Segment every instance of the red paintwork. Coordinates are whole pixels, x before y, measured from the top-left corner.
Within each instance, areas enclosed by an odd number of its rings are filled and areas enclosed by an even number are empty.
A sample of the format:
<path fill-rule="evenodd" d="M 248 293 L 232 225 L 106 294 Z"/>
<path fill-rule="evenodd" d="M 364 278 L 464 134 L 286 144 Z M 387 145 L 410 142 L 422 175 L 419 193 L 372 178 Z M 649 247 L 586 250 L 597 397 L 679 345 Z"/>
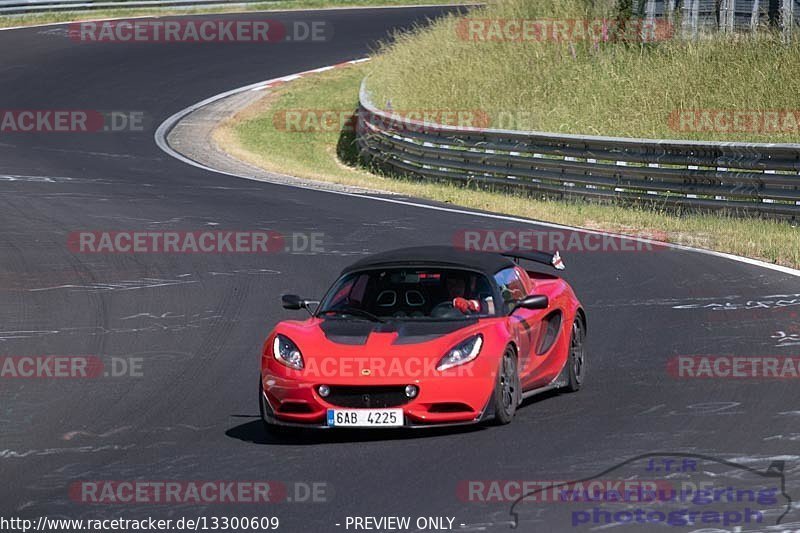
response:
<path fill-rule="evenodd" d="M 509 316 L 479 319 L 478 323 L 426 342 L 402 345 L 392 345 L 398 333 L 372 333 L 365 344 L 354 346 L 335 343 L 328 340 L 319 327 L 321 319 L 313 317 L 301 321 L 291 320 L 280 322 L 268 336 L 262 350 L 261 371 L 262 387 L 278 419 L 284 422 L 324 425 L 327 408 L 336 408 L 318 395 L 317 388 L 320 384 L 359 386 L 416 384 L 419 388 L 418 396 L 402 407 L 409 423 L 416 424 L 454 423 L 474 421 L 487 405 L 493 390 L 502 355 L 509 344 L 514 346 L 518 354 L 520 377 L 524 391 L 546 386 L 559 375 L 567 360 L 572 323 L 581 306 L 570 286 L 559 277 L 529 271 L 517 267 L 530 295 L 548 295 L 549 307 L 545 310 L 518 309 Z M 432 369 L 448 350 L 475 333 L 482 333 L 484 341 L 480 354 L 473 362 L 441 372 L 433 370 L 423 374 L 421 367 Z M 272 353 L 272 343 L 277 333 L 285 335 L 297 345 L 305 361 L 305 370 L 293 370 L 275 359 Z M 533 353 L 543 330 L 541 320 L 555 309 L 561 309 L 563 316 L 557 340 L 544 355 Z M 358 371 L 362 366 L 389 369 L 412 356 L 420 361 L 420 370 L 410 376 L 394 373 L 364 376 Z M 456 412 L 429 412 L 436 403 L 459 403 L 468 406 L 468 410 Z M 281 413 L 280 408 L 285 402 L 306 404 L 311 413 Z M 326 372 L 334 360 L 353 361 L 351 371 L 340 371 L 347 366 L 340 363 L 336 372 Z"/>

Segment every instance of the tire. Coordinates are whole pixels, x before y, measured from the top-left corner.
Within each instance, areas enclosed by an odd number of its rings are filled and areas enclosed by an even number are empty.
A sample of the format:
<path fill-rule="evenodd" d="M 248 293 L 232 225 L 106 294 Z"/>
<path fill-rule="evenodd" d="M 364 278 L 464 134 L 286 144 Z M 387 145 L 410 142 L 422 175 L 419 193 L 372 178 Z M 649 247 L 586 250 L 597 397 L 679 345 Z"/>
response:
<path fill-rule="evenodd" d="M 499 365 L 495 387 L 493 394 L 494 411 L 495 415 L 494 422 L 497 425 L 504 425 L 510 423 L 514 416 L 517 408 L 521 401 L 521 384 L 518 371 L 516 352 L 509 345 L 504 353 Z"/>
<path fill-rule="evenodd" d="M 576 316 L 572 328 L 570 340 L 569 353 L 567 362 L 568 368 L 568 382 L 564 389 L 569 392 L 576 392 L 581 389 L 585 379 L 585 348 L 586 328 L 581 316 Z"/>

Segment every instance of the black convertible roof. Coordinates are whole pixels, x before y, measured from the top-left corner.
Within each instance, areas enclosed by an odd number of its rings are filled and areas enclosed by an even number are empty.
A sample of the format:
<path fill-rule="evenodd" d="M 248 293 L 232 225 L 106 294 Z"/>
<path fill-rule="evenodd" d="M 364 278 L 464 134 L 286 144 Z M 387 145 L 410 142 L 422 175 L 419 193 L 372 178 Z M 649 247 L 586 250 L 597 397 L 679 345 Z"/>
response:
<path fill-rule="evenodd" d="M 411 265 L 430 265 L 460 267 L 479 271 L 491 276 L 503 269 L 512 267 L 516 264 L 509 258 L 498 253 L 468 251 L 446 246 L 422 246 L 403 248 L 374 254 L 364 258 L 344 269 L 342 274 L 374 267 L 391 267 Z"/>

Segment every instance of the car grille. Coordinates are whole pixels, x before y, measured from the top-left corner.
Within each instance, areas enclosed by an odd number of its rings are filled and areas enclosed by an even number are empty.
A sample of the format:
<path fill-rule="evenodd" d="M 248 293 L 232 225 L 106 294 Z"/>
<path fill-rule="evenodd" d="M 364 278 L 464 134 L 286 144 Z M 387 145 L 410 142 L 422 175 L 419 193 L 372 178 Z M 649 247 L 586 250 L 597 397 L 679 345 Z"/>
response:
<path fill-rule="evenodd" d="M 343 386 L 330 386 L 330 394 L 324 399 L 329 403 L 340 407 L 361 408 L 385 408 L 401 406 L 411 401 L 405 394 L 405 386 L 373 386 L 369 387 L 359 386 L 355 387 Z"/>

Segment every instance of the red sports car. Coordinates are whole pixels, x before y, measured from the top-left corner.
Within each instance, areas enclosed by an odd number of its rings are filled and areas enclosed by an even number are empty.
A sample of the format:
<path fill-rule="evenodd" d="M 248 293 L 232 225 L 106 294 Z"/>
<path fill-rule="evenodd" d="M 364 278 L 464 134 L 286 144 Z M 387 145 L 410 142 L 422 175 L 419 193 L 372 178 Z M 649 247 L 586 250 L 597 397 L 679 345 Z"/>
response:
<path fill-rule="evenodd" d="M 558 253 L 516 252 L 509 254 L 464 251 L 442 246 L 430 246 L 395 250 L 370 256 L 346 268 L 320 303 L 292 295 L 283 295 L 283 306 L 288 309 L 306 309 L 311 315 L 308 319 L 280 321 L 268 337 L 263 347 L 259 392 L 261 415 L 269 430 L 285 425 L 322 428 L 343 427 L 423 427 L 476 423 L 491 420 L 499 424 L 509 423 L 524 398 L 553 389 L 577 391 L 584 381 L 586 315 L 569 284 L 557 276 L 521 268 L 520 261 L 531 261 L 560 269 L 565 268 Z"/>

